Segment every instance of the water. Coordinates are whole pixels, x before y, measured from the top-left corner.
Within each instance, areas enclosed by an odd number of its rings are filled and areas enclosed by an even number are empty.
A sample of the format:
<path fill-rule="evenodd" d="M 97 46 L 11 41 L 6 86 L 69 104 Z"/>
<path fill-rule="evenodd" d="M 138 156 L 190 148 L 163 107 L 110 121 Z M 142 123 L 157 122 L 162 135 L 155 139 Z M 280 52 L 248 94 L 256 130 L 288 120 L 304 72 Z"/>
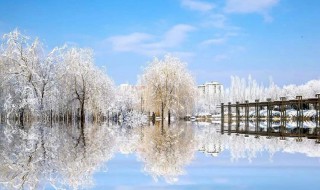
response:
<path fill-rule="evenodd" d="M 249 135 L 234 133 L 227 133 L 221 134 L 221 124 L 181 122 L 162 127 L 158 126 L 130 127 L 108 124 L 97 125 L 93 124 L 87 124 L 83 127 L 58 124 L 51 126 L 35 123 L 30 126 L 0 125 L 0 189 L 146 189 L 271 189 L 289 188 L 294 189 L 319 189 L 320 163 L 320 144 L 315 143 L 316 139 L 309 139 L 305 137 L 298 141 L 296 137 L 287 137 L 283 140 L 278 137 Z"/>

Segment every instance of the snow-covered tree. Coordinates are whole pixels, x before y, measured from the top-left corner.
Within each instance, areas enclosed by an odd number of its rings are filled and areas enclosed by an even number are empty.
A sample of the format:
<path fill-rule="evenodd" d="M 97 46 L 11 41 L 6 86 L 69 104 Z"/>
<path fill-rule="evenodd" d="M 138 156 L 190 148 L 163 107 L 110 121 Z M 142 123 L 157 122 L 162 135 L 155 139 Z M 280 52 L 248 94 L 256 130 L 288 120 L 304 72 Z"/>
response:
<path fill-rule="evenodd" d="M 228 87 L 223 95 L 225 103 L 229 102 L 243 102 L 247 100 L 254 103 L 255 98 L 265 102 L 267 98 L 271 98 L 271 100 L 278 100 L 282 97 L 286 97 L 288 99 L 295 99 L 299 94 L 304 98 L 313 98 L 316 94 L 320 92 L 320 80 L 311 80 L 304 84 L 300 85 L 291 84 L 280 87 L 274 83 L 272 79 L 270 79 L 269 86 L 265 87 L 262 84 L 260 85 L 249 75 L 248 79 L 237 77 L 239 76 L 231 76 L 231 85 L 229 89 Z"/>
<path fill-rule="evenodd" d="M 253 101 L 256 99 L 263 99 L 264 93 L 264 89 L 263 85 L 259 85 L 249 74 L 247 81 L 245 78 L 241 78 L 237 76 L 231 76 L 231 84 L 230 89 L 226 90 L 226 93 L 224 94 L 225 98 L 225 102 L 245 102 L 246 100 Z"/>
<path fill-rule="evenodd" d="M 149 65 L 145 70 L 141 80 L 143 86 L 145 86 L 145 98 L 147 109 L 160 115 L 164 118 L 164 113 L 168 112 L 178 117 L 182 117 L 191 112 L 194 104 L 195 90 L 195 85 L 193 77 L 187 69 L 185 64 L 178 58 L 168 55 L 167 55 L 162 59 L 155 58 Z"/>
<path fill-rule="evenodd" d="M 65 51 L 63 55 L 63 60 L 59 68 L 59 84 L 60 92 L 64 91 L 66 99 L 60 101 L 66 101 L 66 106 L 70 106 L 67 104 L 73 104 L 74 108 L 72 109 L 79 109 L 79 115 L 83 123 L 86 115 L 86 110 L 90 111 L 91 114 L 105 113 L 110 105 L 113 97 L 113 83 L 108 76 L 94 65 L 93 56 L 93 51 L 90 49 L 74 48 L 70 48 Z"/>
<path fill-rule="evenodd" d="M 50 95 L 50 91 L 53 85 L 54 73 L 54 50 L 48 54 L 46 54 L 43 48 L 43 44 L 37 38 L 33 40 L 29 37 L 22 34 L 17 30 L 16 30 L 4 35 L 3 40 L 1 53 L 2 57 L 2 61 L 6 68 L 4 72 L 5 79 L 2 85 L 7 89 L 7 101 L 12 104 L 6 108 L 10 111 L 14 110 L 19 112 L 22 118 L 25 109 L 28 109 L 35 113 L 40 112 L 44 110 L 44 99 Z"/>
<path fill-rule="evenodd" d="M 0 52 L 0 113 L 6 112 L 7 118 L 13 118 L 19 116 L 22 123 L 26 112 L 36 118 L 43 118 L 49 115 L 71 115 L 75 116 L 79 114 L 83 120 L 85 116 L 85 110 L 89 110 L 87 116 L 98 117 L 109 109 L 113 96 L 113 83 L 103 70 L 99 69 L 94 65 L 93 54 L 92 50 L 64 46 L 62 47 L 57 47 L 50 51 L 45 50 L 41 41 L 37 38 L 33 39 L 25 35 L 21 34 L 17 29 L 3 36 Z M 80 110 L 78 114 L 78 107 Z"/>
<path fill-rule="evenodd" d="M 128 114 L 134 111 L 142 111 L 141 108 L 141 96 L 136 86 L 134 86 L 127 84 L 123 84 L 118 87 L 117 88 L 115 94 L 115 98 L 113 102 L 112 111 L 122 118 L 121 120 L 125 120 Z"/>

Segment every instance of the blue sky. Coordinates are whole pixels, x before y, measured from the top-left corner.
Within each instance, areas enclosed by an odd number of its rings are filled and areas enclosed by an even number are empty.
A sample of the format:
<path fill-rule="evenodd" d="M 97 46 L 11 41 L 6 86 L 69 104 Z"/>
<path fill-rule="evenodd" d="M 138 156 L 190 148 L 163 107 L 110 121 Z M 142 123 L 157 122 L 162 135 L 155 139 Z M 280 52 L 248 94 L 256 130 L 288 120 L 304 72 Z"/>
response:
<path fill-rule="evenodd" d="M 155 56 L 162 56 L 167 53 L 178 56 L 187 63 L 189 68 L 196 78 L 197 83 L 202 83 L 206 81 L 219 81 L 228 86 L 231 75 L 247 76 L 250 74 L 259 81 L 267 83 L 270 75 L 278 85 L 295 83 L 300 84 L 312 79 L 320 79 L 320 1 L 308 0 L 304 1 L 298 0 L 159 0 L 76 1 L 74 0 L 64 1 L 6 1 L 0 0 L 0 35 L 17 28 L 26 34 L 33 37 L 38 36 L 50 48 L 66 43 L 82 47 L 89 47 L 94 49 L 97 66 L 105 66 L 109 74 L 117 84 L 128 82 L 132 84 L 136 84 L 137 76 L 143 72 L 143 68 Z"/>

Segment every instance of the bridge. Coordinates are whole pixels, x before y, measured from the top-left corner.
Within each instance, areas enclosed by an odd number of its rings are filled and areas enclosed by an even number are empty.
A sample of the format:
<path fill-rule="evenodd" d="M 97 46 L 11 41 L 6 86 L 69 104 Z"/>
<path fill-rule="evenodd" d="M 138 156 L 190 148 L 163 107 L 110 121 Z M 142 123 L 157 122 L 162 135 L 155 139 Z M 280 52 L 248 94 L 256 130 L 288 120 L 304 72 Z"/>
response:
<path fill-rule="evenodd" d="M 220 107 L 221 111 L 221 131 L 223 134 L 225 130 L 224 127 L 225 119 L 227 119 L 228 126 L 227 133 L 235 133 L 254 134 L 258 137 L 259 135 L 264 136 L 279 136 L 280 138 L 291 137 L 298 137 L 299 140 L 302 137 L 306 137 L 316 139 L 320 144 L 320 131 L 319 126 L 320 120 L 320 94 L 316 94 L 315 98 L 302 99 L 302 96 L 296 96 L 296 99 L 292 100 L 288 100 L 284 97 L 282 97 L 277 101 L 271 101 L 271 99 L 267 99 L 267 101 L 261 102 L 259 100 L 255 100 L 255 102 L 246 101 L 243 103 L 236 102 L 234 105 L 230 101 L 226 106 L 222 102 Z M 305 133 L 303 127 L 303 123 L 305 118 L 303 114 L 303 109 L 305 108 L 309 109 L 312 107 L 315 111 L 315 117 L 312 119 L 316 122 L 316 127 L 312 133 Z M 286 114 L 288 106 L 296 110 L 295 120 L 297 123 L 297 133 L 288 133 L 288 131 L 286 128 L 286 123 L 288 119 Z M 277 117 L 280 119 L 280 127 L 278 132 L 274 132 L 271 126 L 272 126 L 273 112 L 275 108 L 280 112 L 280 116 Z M 261 131 L 259 127 L 261 117 L 260 110 L 266 110 L 267 114 L 268 115 L 264 116 L 267 122 L 267 131 Z M 255 131 L 249 131 L 249 117 L 250 119 L 249 110 L 254 110 L 254 115 L 251 115 L 255 122 Z M 245 126 L 245 130 L 240 130 L 240 119 L 244 119 Z M 232 123 L 235 119 L 236 126 L 235 130 L 232 130 Z M 244 116 L 240 116 L 240 109 L 244 110 Z M 225 114 L 225 109 L 227 110 Z"/>

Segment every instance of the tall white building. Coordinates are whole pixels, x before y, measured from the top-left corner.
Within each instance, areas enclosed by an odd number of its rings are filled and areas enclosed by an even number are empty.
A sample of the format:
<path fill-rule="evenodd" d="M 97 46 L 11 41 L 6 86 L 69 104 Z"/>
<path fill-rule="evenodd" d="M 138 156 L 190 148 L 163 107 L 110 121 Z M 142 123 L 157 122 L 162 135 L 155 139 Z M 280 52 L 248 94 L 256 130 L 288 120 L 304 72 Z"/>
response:
<path fill-rule="evenodd" d="M 199 95 L 206 98 L 215 97 L 216 95 L 220 95 L 223 91 L 223 85 L 217 82 L 206 82 L 206 83 L 202 85 L 198 85 L 198 91 Z"/>
<path fill-rule="evenodd" d="M 198 85 L 198 95 L 196 110 L 197 114 L 214 114 L 216 111 L 216 106 L 220 104 L 222 100 L 223 90 L 223 85 L 217 82 L 206 82 L 206 83 L 202 85 Z"/>

